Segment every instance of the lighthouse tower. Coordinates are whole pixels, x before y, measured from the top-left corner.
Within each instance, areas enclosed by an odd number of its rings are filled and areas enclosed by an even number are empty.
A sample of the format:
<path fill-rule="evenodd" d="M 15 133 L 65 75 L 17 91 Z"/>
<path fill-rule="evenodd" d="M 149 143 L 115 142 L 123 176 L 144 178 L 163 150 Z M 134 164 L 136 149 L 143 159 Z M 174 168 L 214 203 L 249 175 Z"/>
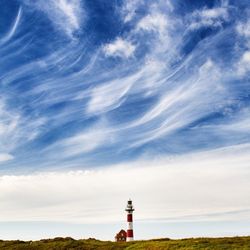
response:
<path fill-rule="evenodd" d="M 132 200 L 128 200 L 126 209 L 125 210 L 127 213 L 127 221 L 128 225 L 127 232 L 127 241 L 133 241 L 133 213 L 134 209 L 132 204 Z"/>

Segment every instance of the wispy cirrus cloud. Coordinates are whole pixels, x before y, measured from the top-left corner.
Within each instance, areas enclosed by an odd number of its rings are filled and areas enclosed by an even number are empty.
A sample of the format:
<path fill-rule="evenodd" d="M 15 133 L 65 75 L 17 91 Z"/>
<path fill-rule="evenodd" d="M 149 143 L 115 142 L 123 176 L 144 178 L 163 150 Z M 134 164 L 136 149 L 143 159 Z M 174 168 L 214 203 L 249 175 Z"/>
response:
<path fill-rule="evenodd" d="M 133 124 L 133 126 L 138 126 L 150 123 L 155 124 L 145 131 L 143 136 L 135 142 L 135 145 L 143 144 L 147 142 L 163 136 L 170 133 L 174 133 L 175 131 L 184 127 L 198 119 L 211 109 L 216 108 L 216 104 L 224 93 L 224 88 L 218 84 L 220 77 L 220 73 L 212 61 L 208 59 L 199 69 L 196 76 L 195 73 L 192 78 L 188 78 L 180 84 L 178 88 L 166 92 L 166 94 L 161 97 L 156 105 Z M 211 81 L 217 84 L 212 86 Z M 210 95 L 212 90 L 214 95 Z M 211 76 L 208 81 L 209 74 Z M 210 94 L 208 96 L 208 90 Z"/>
<path fill-rule="evenodd" d="M 0 44 L 3 44 L 9 41 L 13 36 L 16 32 L 22 15 L 22 8 L 20 7 L 17 14 L 12 26 L 9 31 L 5 34 L 3 38 L 0 38 Z"/>
<path fill-rule="evenodd" d="M 122 7 L 121 14 L 123 18 L 124 22 L 128 22 L 132 20 L 136 15 L 136 12 L 139 6 L 140 6 L 145 2 L 142 0 L 129 0 L 125 2 L 124 3 Z"/>
<path fill-rule="evenodd" d="M 74 33 L 78 31 L 79 31 L 84 15 L 83 17 L 84 13 L 82 6 L 82 1 L 78 0 L 48 0 L 45 4 L 45 2 L 40 0 L 38 1 L 23 0 L 25 4 L 45 13 L 56 29 L 58 29 L 65 32 L 69 37 L 73 37 Z"/>
<path fill-rule="evenodd" d="M 20 118 L 18 114 L 14 114 L 11 110 L 6 107 L 6 105 L 5 101 L 0 99 L 0 153 L 2 152 L 11 151 L 15 146 L 17 138 L 17 134 L 16 134 L 20 120 Z M 8 154 L 2 154 L 1 159 L 2 157 L 2 161 L 5 159 L 10 159 L 10 158 Z"/>
<path fill-rule="evenodd" d="M 48 148 L 47 149 L 46 153 L 49 154 L 53 155 L 55 151 L 61 150 L 60 151 L 64 153 L 63 154 L 63 158 L 66 158 L 84 154 L 89 153 L 90 153 L 95 150 L 96 150 L 100 147 L 107 145 L 109 146 L 114 140 L 114 135 L 109 127 L 105 126 L 105 122 L 100 122 L 96 124 L 95 124 L 89 129 L 84 130 L 80 132 L 69 137 L 59 141 L 52 145 Z"/>
<path fill-rule="evenodd" d="M 208 37 L 205 30 L 203 37 L 194 35 L 195 31 L 188 26 L 182 25 L 186 19 L 186 15 L 181 16 L 177 13 L 178 7 L 174 2 L 170 5 L 160 1 L 156 3 L 147 3 L 152 7 L 142 12 L 131 22 L 125 22 L 128 26 L 123 34 L 119 33 L 111 39 L 92 42 L 91 38 L 80 37 L 79 43 L 66 43 L 63 47 L 48 49 L 45 55 L 17 66 L 13 65 L 3 71 L 0 77 L 5 99 L 9 102 L 12 97 L 21 93 L 20 105 L 8 107 L 11 114 L 16 114 L 17 120 L 12 142 L 12 150 L 18 150 L 22 144 L 44 152 L 53 146 L 54 159 L 61 160 L 72 155 L 71 161 L 73 162 L 86 155 L 95 162 L 95 153 L 99 152 L 108 155 L 110 151 L 116 151 L 119 159 L 119 152 L 130 153 L 136 149 L 143 153 L 145 147 L 149 147 L 152 154 L 158 154 L 156 144 L 175 138 L 182 141 L 192 140 L 192 133 L 202 133 L 206 127 L 203 123 L 212 123 L 216 116 L 221 113 L 224 117 L 210 129 L 210 136 L 218 134 L 217 128 L 227 127 L 232 117 L 224 111 L 243 105 L 241 90 L 231 91 L 233 85 L 230 79 L 237 81 L 247 76 L 247 71 L 241 76 L 234 70 L 240 58 L 232 56 L 233 62 L 228 66 L 220 62 L 219 49 L 230 32 L 239 30 L 238 25 L 246 22 L 241 20 L 228 29 L 222 27 Z M 193 11 L 187 15 L 195 18 L 189 20 L 204 20 L 216 25 L 216 21 L 228 21 L 228 5 L 219 5 L 210 10 L 206 7 L 199 9 L 200 13 Z M 228 143 L 226 135 L 222 132 L 220 142 L 216 141 L 211 145 L 208 136 L 200 137 L 191 145 L 184 143 L 187 151 L 197 150 L 197 144 L 209 145 L 213 148 Z M 51 2 L 48 6 L 54 6 L 51 11 L 59 11 L 61 16 L 70 6 L 79 6 L 74 2 Z M 236 138 L 234 143 L 241 143 L 243 139 L 239 136 L 239 131 L 234 131 L 229 138 Z M 12 61 L 20 55 L 13 51 L 4 58 Z M 178 142 L 173 144 L 170 151 L 181 152 Z M 69 11 L 74 30 L 77 26 L 77 10 L 75 20 Z M 59 159 L 56 152 L 62 149 L 68 152 Z M 93 124 L 103 124 L 97 129 L 98 133 L 95 139 Z M 36 43 L 31 43 L 25 48 L 32 50 Z M 238 40 L 247 36 L 239 31 Z M 141 8 L 146 3 L 138 2 L 138 6 L 133 8 Z M 169 154 L 169 150 L 163 146 L 162 152 Z M 245 115 L 239 116 L 239 122 L 244 121 Z M 241 51 L 243 61 L 248 58 L 243 56 L 246 51 Z M 86 140 L 94 141 L 91 145 L 87 145 Z M 65 134 L 58 131 L 67 128 Z M 17 40 L 15 46 L 22 46 Z M 242 83 L 242 87 L 247 88 L 247 85 Z M 179 133 L 183 133 L 180 140 Z M 230 51 L 234 52 L 235 46 Z"/>
<path fill-rule="evenodd" d="M 194 11 L 191 16 L 191 23 L 189 27 L 191 29 L 198 29 L 201 27 L 221 27 L 221 25 L 225 22 L 229 20 L 229 16 L 228 9 L 227 7 L 217 7 L 215 8 L 199 10 Z"/>

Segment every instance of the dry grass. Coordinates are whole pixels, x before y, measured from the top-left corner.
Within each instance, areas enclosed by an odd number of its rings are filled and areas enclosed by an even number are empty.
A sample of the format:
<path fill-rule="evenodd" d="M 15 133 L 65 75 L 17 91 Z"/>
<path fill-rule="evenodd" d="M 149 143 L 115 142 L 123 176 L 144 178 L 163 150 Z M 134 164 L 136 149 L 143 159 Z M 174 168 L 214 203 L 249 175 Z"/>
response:
<path fill-rule="evenodd" d="M 53 239 L 46 239 L 38 241 L 0 241 L 0 250 L 22 250 L 26 249 L 33 250 L 178 250 L 237 250 L 235 249 L 244 250 L 250 250 L 250 237 L 241 237 L 219 238 L 196 238 L 176 240 L 164 239 L 159 239 L 144 241 L 137 241 L 126 243 L 119 243 L 107 241 L 101 241 L 93 239 L 81 240 L 75 240 L 71 238 L 61 238 L 60 237 Z"/>

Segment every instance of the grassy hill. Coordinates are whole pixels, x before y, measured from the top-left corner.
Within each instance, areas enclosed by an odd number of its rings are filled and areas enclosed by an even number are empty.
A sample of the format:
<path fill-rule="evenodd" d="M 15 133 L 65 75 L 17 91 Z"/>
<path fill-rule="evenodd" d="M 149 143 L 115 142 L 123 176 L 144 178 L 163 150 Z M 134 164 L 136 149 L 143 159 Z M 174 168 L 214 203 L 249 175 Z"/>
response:
<path fill-rule="evenodd" d="M 205 250 L 209 249 L 214 250 L 250 250 L 250 237 L 242 237 L 220 238 L 195 238 L 176 240 L 165 239 L 161 239 L 142 241 L 137 241 L 124 243 L 105 241 L 101 241 L 93 239 L 81 240 L 76 240 L 69 238 L 62 238 L 48 239 L 37 241 L 21 241 L 17 240 L 13 241 L 0 241 L 0 250 L 20 250 L 24 249 L 37 250 L 101 250 L 174 250 L 178 249 L 183 250 Z"/>

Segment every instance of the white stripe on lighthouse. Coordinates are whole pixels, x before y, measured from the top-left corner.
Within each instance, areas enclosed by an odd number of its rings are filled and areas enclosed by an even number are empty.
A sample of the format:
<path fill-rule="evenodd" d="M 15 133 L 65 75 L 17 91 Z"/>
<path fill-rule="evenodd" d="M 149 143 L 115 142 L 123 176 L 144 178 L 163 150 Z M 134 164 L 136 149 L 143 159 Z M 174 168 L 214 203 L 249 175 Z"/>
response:
<path fill-rule="evenodd" d="M 130 242 L 128 241 L 133 241 L 133 237 L 127 237 L 127 241 Z"/>
<path fill-rule="evenodd" d="M 128 229 L 133 229 L 133 222 L 128 222 Z"/>

